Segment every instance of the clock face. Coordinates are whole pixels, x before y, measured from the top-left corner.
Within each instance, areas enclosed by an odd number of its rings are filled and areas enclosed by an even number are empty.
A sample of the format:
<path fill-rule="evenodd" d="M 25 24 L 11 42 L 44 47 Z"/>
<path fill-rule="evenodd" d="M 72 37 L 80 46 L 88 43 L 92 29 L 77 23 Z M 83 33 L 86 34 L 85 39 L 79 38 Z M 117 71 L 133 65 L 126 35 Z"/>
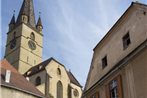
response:
<path fill-rule="evenodd" d="M 36 48 L 36 44 L 31 40 L 29 40 L 28 43 L 28 45 L 31 50 L 35 50 Z"/>
<path fill-rule="evenodd" d="M 11 49 L 15 48 L 16 44 L 16 39 L 13 39 L 10 44 L 10 49 Z"/>

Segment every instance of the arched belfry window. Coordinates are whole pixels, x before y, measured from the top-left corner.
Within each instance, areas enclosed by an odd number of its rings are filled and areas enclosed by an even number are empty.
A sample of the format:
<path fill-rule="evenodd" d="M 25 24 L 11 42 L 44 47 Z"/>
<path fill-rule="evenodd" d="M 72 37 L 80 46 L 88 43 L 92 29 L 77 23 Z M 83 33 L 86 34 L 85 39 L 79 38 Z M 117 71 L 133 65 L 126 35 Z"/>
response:
<path fill-rule="evenodd" d="M 61 71 L 60 68 L 57 68 L 57 74 L 60 75 L 61 75 Z"/>
<path fill-rule="evenodd" d="M 41 84 L 41 78 L 39 76 L 36 78 L 35 85 L 37 86 Z"/>
<path fill-rule="evenodd" d="M 35 34 L 32 32 L 30 36 L 30 37 L 34 42 L 35 40 Z"/>
<path fill-rule="evenodd" d="M 58 80 L 57 85 L 57 98 L 63 98 L 63 86 L 60 80 L 59 82 Z"/>

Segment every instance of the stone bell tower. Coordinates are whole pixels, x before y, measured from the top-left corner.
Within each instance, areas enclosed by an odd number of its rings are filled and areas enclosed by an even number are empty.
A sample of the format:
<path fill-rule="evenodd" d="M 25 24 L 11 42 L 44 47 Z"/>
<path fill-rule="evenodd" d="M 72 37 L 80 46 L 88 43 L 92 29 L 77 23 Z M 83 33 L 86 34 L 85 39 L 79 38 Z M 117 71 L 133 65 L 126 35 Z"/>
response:
<path fill-rule="evenodd" d="M 41 62 L 42 62 L 42 48 L 43 37 L 42 30 L 43 28 L 40 16 L 39 17 L 37 24 L 36 25 L 35 18 L 33 3 L 33 0 L 24 0 L 22 5 L 18 16 L 16 20 L 15 21 L 15 16 L 14 14 L 9 24 L 9 30 L 7 34 L 7 40 L 6 44 L 5 57 L 9 62 L 11 64 L 21 73 L 23 74 L 25 72 L 30 68 L 35 65 Z"/>

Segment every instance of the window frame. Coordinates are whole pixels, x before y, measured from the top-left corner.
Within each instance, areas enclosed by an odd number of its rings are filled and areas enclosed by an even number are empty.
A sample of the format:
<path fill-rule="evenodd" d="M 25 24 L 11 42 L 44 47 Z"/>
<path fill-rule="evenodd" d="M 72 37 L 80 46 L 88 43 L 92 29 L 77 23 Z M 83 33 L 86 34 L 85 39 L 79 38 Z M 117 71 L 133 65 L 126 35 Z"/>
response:
<path fill-rule="evenodd" d="M 118 97 L 116 98 L 123 98 L 123 92 L 122 88 L 123 90 L 122 85 L 122 79 L 121 75 L 119 75 L 117 76 L 110 81 L 108 83 L 106 86 L 106 98 L 111 98 L 110 87 L 110 83 L 111 85 L 112 81 L 117 81 L 118 85 L 117 88 L 118 92 L 117 90 L 118 94 Z"/>
<path fill-rule="evenodd" d="M 107 55 L 105 56 L 101 59 L 102 65 L 102 69 L 105 69 L 103 68 L 107 67 L 108 63 Z"/>
<path fill-rule="evenodd" d="M 128 48 L 131 43 L 130 34 L 128 31 L 123 37 L 122 39 L 123 43 L 123 48 L 124 50 Z"/>

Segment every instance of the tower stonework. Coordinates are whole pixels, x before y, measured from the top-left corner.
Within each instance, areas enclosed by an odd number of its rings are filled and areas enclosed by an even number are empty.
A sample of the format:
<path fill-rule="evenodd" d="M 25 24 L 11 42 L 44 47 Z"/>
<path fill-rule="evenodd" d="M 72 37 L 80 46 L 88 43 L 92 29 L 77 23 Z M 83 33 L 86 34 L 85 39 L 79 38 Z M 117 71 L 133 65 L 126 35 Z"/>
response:
<path fill-rule="evenodd" d="M 9 25 L 9 30 L 7 34 L 7 40 L 6 44 L 5 57 L 10 63 L 12 65 L 22 74 L 26 72 L 28 69 L 37 64 L 41 62 L 42 62 L 42 44 L 43 40 L 42 27 L 43 29 L 42 24 L 38 24 L 38 26 L 35 21 L 35 17 L 33 4 L 33 0 L 24 0 L 17 19 L 15 22 L 15 16 L 13 16 Z M 39 16 L 39 23 L 41 23 L 41 19 Z"/>

